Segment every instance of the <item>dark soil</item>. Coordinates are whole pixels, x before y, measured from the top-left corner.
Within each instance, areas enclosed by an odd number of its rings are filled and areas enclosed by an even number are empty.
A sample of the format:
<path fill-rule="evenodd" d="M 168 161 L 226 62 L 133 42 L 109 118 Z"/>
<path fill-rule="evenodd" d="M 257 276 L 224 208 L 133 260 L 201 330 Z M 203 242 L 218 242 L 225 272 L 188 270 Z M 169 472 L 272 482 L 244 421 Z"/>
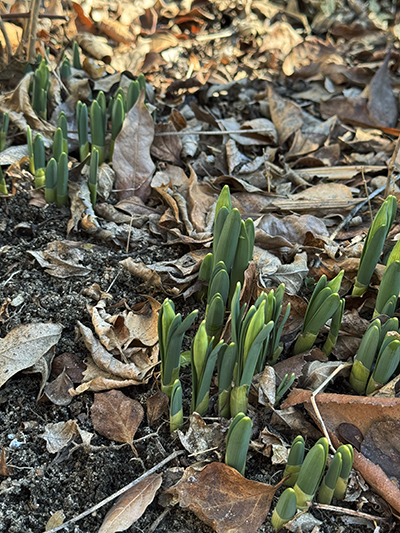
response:
<path fill-rule="evenodd" d="M 62 509 L 68 520 L 88 509 L 141 475 L 181 446 L 179 439 L 169 434 L 168 424 L 158 421 L 150 428 L 144 419 L 136 435 L 137 458 L 128 445 L 120 445 L 96 434 L 89 417 L 93 393 L 85 393 L 74 398 L 70 405 L 62 407 L 43 399 L 37 402 L 41 375 L 20 373 L 9 380 L 0 391 L 0 443 L 6 452 L 7 464 L 12 472 L 8 477 L 0 476 L 0 531 L 11 533 L 42 533 L 51 514 Z M 118 262 L 127 256 L 123 251 L 80 233 L 66 235 L 68 212 L 48 206 L 44 209 L 29 205 L 30 198 L 28 192 L 20 192 L 13 198 L 0 200 L 0 305 L 9 297 L 13 303 L 9 307 L 9 317 L 0 326 L 1 338 L 20 324 L 52 321 L 63 325 L 62 337 L 56 347 L 56 355 L 71 351 L 84 361 L 87 354 L 86 348 L 76 334 L 76 321 L 91 325 L 86 305 L 94 303 L 82 291 L 96 281 L 102 290 L 112 294 L 114 303 L 125 301 L 131 307 L 143 299 L 137 288 L 141 281 L 131 276 Z M 84 264 L 92 269 L 89 277 L 61 279 L 50 276 L 26 252 L 30 250 L 44 250 L 49 242 L 66 239 L 93 245 L 86 248 Z M 46 424 L 70 420 L 77 420 L 81 429 L 95 433 L 89 450 L 80 447 L 64 449 L 57 455 L 49 454 L 42 436 Z M 170 510 L 154 531 L 186 533 L 208 533 L 212 531 L 192 514 L 175 507 Z M 268 483 L 275 483 L 280 477 L 267 458 L 253 451 L 249 453 L 246 477 Z M 159 245 L 137 246 L 132 255 L 139 255 L 145 263 L 180 257 L 187 249 L 166 247 L 160 241 Z M 345 525 L 340 515 L 314 513 L 324 523 L 319 530 L 324 533 L 365 532 L 365 526 Z M 96 533 L 111 505 L 107 505 L 68 529 L 76 533 Z M 128 531 L 146 532 L 163 511 L 156 498 L 144 514 Z M 124 394 L 136 399 L 145 407 L 147 398 L 157 389 L 154 378 L 148 385 L 123 389 Z M 183 455 L 164 468 L 178 467 L 182 469 L 195 460 Z M 192 303 L 177 300 L 177 308 L 186 314 Z M 393 522 L 382 527 L 380 531 L 399 531 Z M 364 506 L 362 511 L 379 514 L 372 506 Z M 271 533 L 272 529 L 267 523 L 259 531 Z M 189 380 L 189 370 L 185 368 L 183 380 Z M 165 295 L 151 294 L 161 302 Z M 157 436 L 144 437 L 157 432 Z"/>

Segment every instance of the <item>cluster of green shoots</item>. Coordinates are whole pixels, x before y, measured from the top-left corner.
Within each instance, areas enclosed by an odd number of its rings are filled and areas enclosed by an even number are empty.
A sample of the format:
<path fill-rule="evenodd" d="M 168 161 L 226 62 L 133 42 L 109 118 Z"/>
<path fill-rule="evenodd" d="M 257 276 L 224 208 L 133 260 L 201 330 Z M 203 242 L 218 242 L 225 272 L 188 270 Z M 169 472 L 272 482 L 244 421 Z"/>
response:
<path fill-rule="evenodd" d="M 34 72 L 34 76 L 32 85 L 31 98 L 32 107 L 38 116 L 47 121 L 47 108 L 48 92 L 50 85 L 50 76 L 49 67 L 45 58 L 40 55 L 38 57 L 39 67 Z"/>
<path fill-rule="evenodd" d="M 290 450 L 287 464 L 282 477 L 291 476 L 283 482 L 288 487 L 279 498 L 271 519 L 271 523 L 275 530 L 279 530 L 285 524 L 294 518 L 297 509 L 303 510 L 307 508 L 317 494 L 318 503 L 329 505 L 334 497 L 340 500 L 344 499 L 353 462 L 354 451 L 351 445 L 341 445 L 333 456 L 325 473 L 327 463 L 329 446 L 328 441 L 325 437 L 319 439 L 304 458 L 305 450 L 305 444 L 302 436 L 297 436 L 293 442 Z"/>
<path fill-rule="evenodd" d="M 9 124 L 9 113 L 7 112 L 3 114 L 3 119 L 2 126 L 0 132 L 0 152 L 4 151 L 6 144 L 6 138 L 8 130 Z M 4 195 L 8 195 L 8 191 L 2 170 L 0 165 L 0 194 Z"/>
<path fill-rule="evenodd" d="M 76 113 L 78 130 L 80 158 L 83 162 L 89 153 L 90 149 L 89 140 L 89 114 L 92 146 L 99 151 L 99 164 L 101 165 L 105 160 L 106 153 L 105 149 L 108 118 L 111 120 L 111 132 L 110 159 L 112 159 L 115 141 L 122 128 L 125 118 L 127 112 L 133 107 L 137 100 L 141 90 L 145 90 L 145 79 L 142 73 L 136 80 L 132 80 L 128 88 L 126 97 L 122 87 L 118 88 L 114 98 L 110 98 L 107 104 L 103 91 L 99 92 L 96 99 L 92 103 L 89 111 L 86 103 L 78 101 Z"/>
<path fill-rule="evenodd" d="M 204 415 L 208 410 L 211 381 L 216 367 L 218 380 L 218 408 L 222 417 L 233 417 L 227 436 L 226 463 L 243 473 L 252 427 L 251 419 L 246 416 L 249 390 L 254 374 L 262 370 L 266 364 L 274 364 L 282 351 L 281 332 L 291 310 L 288 305 L 282 317 L 283 284 L 275 291 L 271 290 L 268 294 L 262 293 L 253 306 L 246 311 L 245 306 L 240 306 L 240 295 L 245 272 L 252 257 L 254 244 L 254 225 L 252 220 L 242 221 L 238 210 L 232 207 L 229 188 L 225 185 L 217 202 L 212 253 L 206 256 L 200 270 L 200 277 L 208 283 L 206 314 L 192 341 L 190 355 L 192 378 L 191 411 Z M 198 313 L 196 309 L 183 320 L 180 314 L 176 314 L 173 302 L 167 298 L 161 306 L 158 321 L 161 367 L 161 388 L 170 397 L 170 428 L 172 432 L 183 424 L 182 387 L 179 377 L 181 362 L 181 348 L 184 335 L 192 325 Z M 229 309 L 231 321 L 231 343 L 226 343 L 221 337 Z M 293 382 L 294 375 L 283 380 L 276 395 L 282 397 Z"/>
<path fill-rule="evenodd" d="M 76 112 L 78 131 L 80 159 L 83 163 L 90 154 L 89 187 L 92 205 L 95 206 L 97 195 L 97 181 L 98 167 L 105 161 L 106 151 L 106 135 L 109 118 L 111 122 L 110 160 L 113 155 L 115 140 L 122 128 L 126 113 L 135 105 L 141 91 L 146 91 L 146 82 L 142 73 L 136 80 L 131 81 L 126 96 L 121 86 L 117 91 L 114 97 L 107 102 L 104 93 L 100 91 L 88 110 L 86 103 L 78 102 Z M 57 202 L 58 206 L 65 205 L 68 200 L 68 140 L 67 121 L 65 115 L 62 111 L 57 119 L 57 129 L 54 135 L 53 144 L 53 155 L 46 167 L 46 155 L 42 136 L 38 134 L 32 140 L 32 132 L 28 126 L 27 135 L 30 169 L 35 178 L 35 188 L 45 187 L 45 199 L 49 202 Z M 47 92 L 50 84 L 49 77 L 49 68 L 46 60 L 39 56 L 37 62 L 39 66 L 35 69 L 31 93 L 33 110 L 43 119 L 47 119 Z M 72 74 L 71 62 L 68 57 L 64 54 L 60 70 L 61 77 L 65 82 Z M 74 40 L 72 65 L 73 69 L 82 69 L 79 45 Z M 4 181 L 0 179 L 0 192 L 6 191 Z M 90 119 L 91 145 L 89 141 L 89 116 Z"/>

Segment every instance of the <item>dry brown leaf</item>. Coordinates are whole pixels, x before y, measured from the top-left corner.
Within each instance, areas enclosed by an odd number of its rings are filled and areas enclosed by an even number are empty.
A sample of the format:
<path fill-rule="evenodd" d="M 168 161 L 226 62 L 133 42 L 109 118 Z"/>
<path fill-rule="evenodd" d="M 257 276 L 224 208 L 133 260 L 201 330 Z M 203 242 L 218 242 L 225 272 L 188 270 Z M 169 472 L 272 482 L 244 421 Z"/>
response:
<path fill-rule="evenodd" d="M 11 377 L 18 372 L 33 366 L 38 363 L 41 358 L 58 342 L 61 336 L 62 326 L 57 324 L 49 323 L 47 324 L 41 323 L 21 325 L 10 331 L 4 339 L 0 339 L 0 387 Z"/>
<path fill-rule="evenodd" d="M 80 429 L 76 421 L 77 420 L 69 420 L 66 422 L 52 423 L 45 425 L 45 433 L 40 436 L 46 441 L 46 447 L 49 453 L 56 453 L 69 444 L 76 437 L 80 437 L 84 445 L 89 445 L 94 434 Z"/>
<path fill-rule="evenodd" d="M 85 370 L 86 366 L 80 358 L 76 354 L 65 352 L 55 357 L 52 363 L 52 374 L 56 376 L 60 375 L 64 369 L 66 373 L 69 376 L 73 383 L 81 383 L 83 375 L 83 371 Z"/>
<path fill-rule="evenodd" d="M 313 361 L 306 364 L 303 368 L 303 375 L 300 382 L 302 388 L 306 388 L 312 391 L 316 390 L 335 370 L 343 364 L 341 361 L 328 361 L 324 362 L 318 361 Z M 338 374 L 344 375 L 348 375 L 350 371 L 350 367 L 346 367 Z"/>
<path fill-rule="evenodd" d="M 206 424 L 201 416 L 196 412 L 189 416 L 189 427 L 185 434 L 181 431 L 178 431 L 179 439 L 186 450 L 191 454 L 196 454 L 197 460 L 202 460 L 205 456 L 200 453 L 212 450 L 218 452 L 223 446 L 225 440 L 227 428 L 224 428 L 220 423 Z"/>
<path fill-rule="evenodd" d="M 150 427 L 156 420 L 157 420 L 167 411 L 169 400 L 167 395 L 161 391 L 157 391 L 155 394 L 148 398 L 146 403 L 147 409 L 147 420 Z"/>
<path fill-rule="evenodd" d="M 278 132 L 279 145 L 282 146 L 287 139 L 294 133 L 302 127 L 303 123 L 302 113 L 300 107 L 293 102 L 286 100 L 281 97 L 268 85 L 268 97 L 270 105 L 271 115 L 272 120 Z"/>
<path fill-rule="evenodd" d="M 113 55 L 113 51 L 112 47 L 107 44 L 107 40 L 103 37 L 102 37 L 85 32 L 86 33 L 78 33 L 75 37 L 75 39 L 81 48 L 90 55 L 96 59 L 102 60 L 106 63 L 110 63 L 111 59 Z"/>
<path fill-rule="evenodd" d="M 107 351 L 94 336 L 91 330 L 79 322 L 78 325 L 86 346 L 90 352 L 96 365 L 104 372 L 106 372 L 108 377 L 114 376 L 114 379 L 120 379 L 135 380 L 137 384 L 147 381 L 154 365 L 149 359 L 139 356 L 136 362 L 140 364 L 140 367 L 134 362 L 127 364 L 120 361 Z M 86 371 L 85 378 L 86 380 Z"/>
<path fill-rule="evenodd" d="M 72 396 L 67 392 L 73 387 L 73 383 L 67 373 L 63 370 L 55 380 L 50 383 L 46 384 L 44 388 L 44 392 L 51 402 L 57 405 L 65 406 L 70 404 L 72 400 Z"/>
<path fill-rule="evenodd" d="M 248 480 L 243 477 L 234 469 L 222 463 L 213 462 L 198 473 L 193 467 L 187 468 L 181 481 L 165 492 L 178 498 L 180 506 L 193 512 L 204 522 L 219 533 L 255 533 L 264 521 L 268 514 L 272 499 L 280 484 L 274 486 Z"/>
<path fill-rule="evenodd" d="M 150 182 L 155 166 L 150 155 L 150 150 L 154 136 L 154 121 L 147 108 L 144 101 L 145 97 L 144 91 L 142 90 L 136 103 L 126 116 L 122 129 L 115 141 L 113 157 L 113 165 L 116 175 L 115 188 L 119 190 L 118 194 L 120 199 L 127 198 L 131 196 L 137 196 L 145 202 L 150 194 Z"/>
<path fill-rule="evenodd" d="M 148 506 L 154 499 L 156 493 L 162 482 L 162 474 L 154 474 L 149 476 L 128 490 L 119 497 L 113 506 L 106 515 L 98 533 L 112 533 L 124 531 L 129 528 L 132 524 L 140 518 Z"/>
<path fill-rule="evenodd" d="M 136 452 L 133 446 L 133 440 L 137 430 L 143 418 L 144 414 L 143 408 L 139 402 L 128 397 L 119 391 L 112 390 L 102 393 L 97 393 L 94 397 L 94 402 L 91 408 L 91 419 L 95 430 L 102 435 L 111 440 L 130 444 L 133 450 Z"/>
<path fill-rule="evenodd" d="M 134 36 L 125 25 L 116 20 L 110 19 L 102 19 L 99 25 L 100 31 L 104 33 L 113 40 L 117 42 L 121 42 L 127 44 L 131 43 L 134 39 Z"/>
<path fill-rule="evenodd" d="M 377 125 L 382 126 L 394 127 L 397 125 L 398 113 L 398 105 L 391 86 L 391 82 L 388 70 L 388 66 L 391 54 L 389 50 L 384 61 L 372 79 L 369 88 L 369 92 L 368 109 L 371 117 Z"/>
<path fill-rule="evenodd" d="M 177 295 L 184 291 L 189 285 L 197 279 L 197 273 L 200 267 L 202 261 L 207 252 L 206 250 L 189 252 L 175 262 L 165 261 L 147 265 L 141 262 L 137 262 L 131 257 L 123 260 L 119 263 L 133 275 L 139 277 L 144 280 L 147 289 L 150 287 L 154 287 L 173 295 Z"/>
<path fill-rule="evenodd" d="M 261 230 L 270 236 L 277 236 L 288 241 L 292 245 L 299 244 L 303 244 L 307 233 L 311 232 L 315 235 L 329 236 L 329 233 L 324 222 L 320 219 L 311 215 L 288 215 L 284 217 L 279 217 L 268 214 L 257 221 L 257 230 Z"/>
<path fill-rule="evenodd" d="M 84 258 L 85 254 L 83 250 L 78 248 L 76 243 L 68 241 L 55 241 L 48 243 L 46 250 L 42 251 L 31 250 L 26 252 L 37 260 L 41 267 L 45 268 L 45 272 L 55 277 L 64 278 L 71 276 L 85 276 L 89 274 L 91 269 L 80 264 Z"/>
<path fill-rule="evenodd" d="M 400 447 L 400 398 L 361 397 L 345 395 L 320 393 L 315 398 L 320 414 L 336 448 L 341 444 L 339 426 L 345 423 L 354 425 L 368 440 L 366 448 L 361 443 L 361 452 L 354 451 L 354 468 L 359 471 L 367 483 L 391 505 L 396 511 L 400 513 L 400 491 L 397 485 L 389 478 L 396 473 L 390 467 L 394 457 L 398 458 L 398 451 Z M 318 425 L 319 423 L 311 403 L 311 391 L 295 389 L 283 403 L 281 408 L 303 404 Z M 378 438 L 376 431 L 377 427 L 381 434 Z M 393 434 L 388 438 L 388 431 Z M 388 474 L 383 470 L 389 468 Z M 385 428 L 385 434 L 381 433 Z"/>
<path fill-rule="evenodd" d="M 267 365 L 264 370 L 259 376 L 258 385 L 258 402 L 262 405 L 270 407 L 274 407 L 276 396 L 276 377 L 275 372 L 273 367 Z"/>
<path fill-rule="evenodd" d="M 176 132 L 174 125 L 170 122 L 167 123 L 158 123 L 155 127 L 155 133 L 158 134 L 165 133 L 165 135 L 156 135 L 151 146 L 151 155 L 161 161 L 170 162 L 176 165 L 181 165 L 182 163 L 180 156 L 182 149 L 182 143 L 178 135 L 167 135 L 171 132 Z"/>
<path fill-rule="evenodd" d="M 59 526 L 63 523 L 65 519 L 65 515 L 63 511 L 64 510 L 59 510 L 55 512 L 54 512 L 48 521 L 47 520 L 45 531 L 49 531 Z"/>

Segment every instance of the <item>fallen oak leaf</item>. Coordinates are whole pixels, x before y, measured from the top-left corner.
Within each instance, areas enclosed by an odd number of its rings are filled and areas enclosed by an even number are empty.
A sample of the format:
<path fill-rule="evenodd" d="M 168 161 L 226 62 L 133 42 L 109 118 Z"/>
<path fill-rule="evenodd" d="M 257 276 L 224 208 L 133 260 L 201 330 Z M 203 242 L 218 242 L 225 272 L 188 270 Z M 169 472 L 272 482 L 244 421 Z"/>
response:
<path fill-rule="evenodd" d="M 157 491 L 161 484 L 162 480 L 162 474 L 153 474 L 140 482 L 121 495 L 106 515 L 98 533 L 112 533 L 124 531 L 129 528 L 132 524 L 140 518 L 148 506 L 153 500 Z"/>
<path fill-rule="evenodd" d="M 261 526 L 268 514 L 273 497 L 281 483 L 274 486 L 248 480 L 233 468 L 221 463 L 215 462 L 210 464 L 199 472 L 192 467 L 186 469 L 182 478 L 177 484 L 167 490 L 166 494 L 178 499 L 181 507 L 192 511 L 200 519 L 219 533 L 254 533 Z"/>

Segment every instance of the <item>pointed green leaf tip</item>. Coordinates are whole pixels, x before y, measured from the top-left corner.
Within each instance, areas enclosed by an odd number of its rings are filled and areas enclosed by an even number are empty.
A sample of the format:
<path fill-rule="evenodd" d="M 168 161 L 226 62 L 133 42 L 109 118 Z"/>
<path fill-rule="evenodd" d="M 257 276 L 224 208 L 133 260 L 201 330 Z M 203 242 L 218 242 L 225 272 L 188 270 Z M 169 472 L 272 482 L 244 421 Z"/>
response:
<path fill-rule="evenodd" d="M 356 281 L 352 293 L 355 296 L 362 296 L 368 288 L 372 275 L 381 255 L 385 240 L 392 226 L 397 210 L 397 201 L 395 197 L 390 194 L 386 199 L 377 213 L 368 232 L 362 252 Z"/>
<path fill-rule="evenodd" d="M 294 349 L 294 354 L 301 353 L 311 349 L 320 330 L 329 319 L 333 317 L 341 305 L 341 299 L 338 293 L 341 283 L 343 277 L 344 271 L 340 271 L 338 275 L 328 283 L 325 274 L 321 277 L 316 285 L 306 310 L 303 324 L 302 331 L 296 342 Z"/>
<path fill-rule="evenodd" d="M 308 453 L 301 467 L 297 481 L 294 487 L 297 497 L 297 507 L 300 509 L 304 509 L 313 499 L 322 478 L 325 469 L 329 446 L 328 442 L 326 438 L 321 438 Z"/>
<path fill-rule="evenodd" d="M 348 479 L 353 465 L 354 453 L 353 447 L 349 444 L 343 445 L 338 448 L 337 452 L 341 454 L 342 458 L 342 465 L 340 473 L 336 485 L 334 492 L 334 496 L 336 499 L 343 500 L 347 489 Z"/>
<path fill-rule="evenodd" d="M 234 418 L 231 423 L 228 431 L 226 447 L 225 463 L 239 471 L 243 477 L 244 476 L 245 470 L 246 458 L 251 435 L 252 425 L 251 419 L 243 413 L 238 413 Z"/>
<path fill-rule="evenodd" d="M 171 394 L 170 407 L 170 431 L 171 433 L 183 425 L 183 418 L 182 395 L 182 390 L 181 383 L 179 379 L 174 382 Z"/>
<path fill-rule="evenodd" d="M 371 368 L 380 343 L 381 327 L 381 323 L 379 319 L 375 319 L 370 325 L 364 335 L 357 353 L 354 360 L 349 380 L 350 385 L 360 394 L 364 393 L 369 377 Z"/>
<path fill-rule="evenodd" d="M 325 475 L 318 492 L 318 502 L 320 503 L 329 505 L 331 503 L 334 493 L 337 482 L 338 481 L 342 466 L 342 457 L 341 453 L 337 451 L 334 456 Z"/>
<path fill-rule="evenodd" d="M 297 480 L 300 469 L 304 459 L 305 448 L 305 444 L 304 439 L 300 434 L 294 440 L 290 449 L 288 459 L 283 475 L 285 478 L 289 473 L 292 476 L 284 482 L 284 485 L 292 487 L 294 486 Z"/>
<path fill-rule="evenodd" d="M 385 314 L 392 317 L 396 309 L 397 302 L 400 291 L 400 239 L 394 247 L 388 259 L 385 271 L 382 278 L 377 297 L 373 318 L 382 314 Z"/>
<path fill-rule="evenodd" d="M 161 363 L 161 388 L 170 398 L 175 380 L 179 378 L 180 356 L 183 338 L 185 333 L 192 325 L 198 313 L 198 309 L 193 311 L 182 321 L 181 314 L 175 314 L 175 307 L 173 302 L 167 298 L 164 301 L 159 312 L 158 321 L 158 329 L 159 347 Z"/>
<path fill-rule="evenodd" d="M 275 508 L 273 514 L 271 518 L 271 524 L 273 528 L 277 531 L 281 528 L 295 516 L 296 510 L 296 495 L 295 491 L 291 488 L 287 488 L 282 494 L 279 499 Z"/>

